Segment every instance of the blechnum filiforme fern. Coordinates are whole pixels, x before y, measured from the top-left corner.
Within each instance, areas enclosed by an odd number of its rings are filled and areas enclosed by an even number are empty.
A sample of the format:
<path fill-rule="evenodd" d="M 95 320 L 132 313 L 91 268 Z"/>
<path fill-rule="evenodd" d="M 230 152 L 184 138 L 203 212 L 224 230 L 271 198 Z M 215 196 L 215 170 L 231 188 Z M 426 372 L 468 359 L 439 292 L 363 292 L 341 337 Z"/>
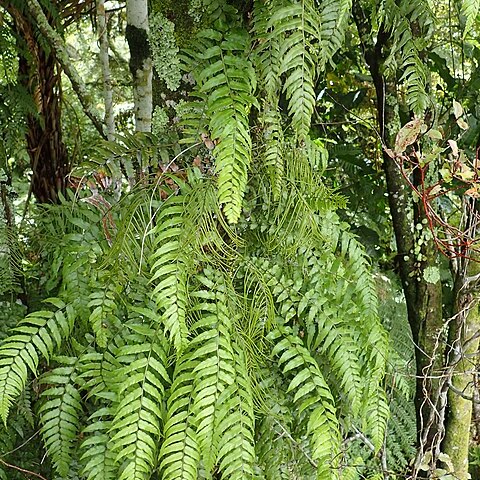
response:
<path fill-rule="evenodd" d="M 251 48 L 249 35 L 235 9 L 219 2 L 208 2 L 209 28 L 201 30 L 181 61 L 196 81 L 188 116 L 183 118 L 184 141 L 196 143 L 202 135 L 214 161 L 216 171 L 194 167 L 179 175 L 162 174 L 150 188 L 140 188 L 124 198 L 110 212 L 94 208 L 106 202 L 97 196 L 46 208 L 50 221 L 42 227 L 50 236 L 52 309 L 30 314 L 0 346 L 0 417 L 6 423 L 13 403 L 26 387 L 29 374 L 40 375 L 40 385 L 45 385 L 38 411 L 46 449 L 59 475 L 65 476 L 74 458 L 81 465 L 81 478 L 138 480 L 154 475 L 165 480 L 207 478 L 283 478 L 290 471 L 302 472 L 302 478 L 336 478 L 347 472 L 344 437 L 360 428 L 379 451 L 382 445 L 389 411 L 382 386 L 388 340 L 378 317 L 375 287 L 364 251 L 333 211 L 343 200 L 323 185 L 321 175 L 326 163 L 325 149 L 309 138 L 317 64 L 324 66 L 340 46 L 350 6 L 349 2 L 327 1 L 320 8 L 307 0 L 296 2 L 276 0 L 270 4 L 256 3 L 254 23 L 258 42 Z M 287 98 L 289 120 L 278 104 L 281 93 Z M 267 91 L 263 104 L 255 93 Z M 285 442 L 296 454 L 285 455 Z M 271 452 L 272 441 L 283 447 Z M 273 424 L 270 436 L 263 429 Z"/>

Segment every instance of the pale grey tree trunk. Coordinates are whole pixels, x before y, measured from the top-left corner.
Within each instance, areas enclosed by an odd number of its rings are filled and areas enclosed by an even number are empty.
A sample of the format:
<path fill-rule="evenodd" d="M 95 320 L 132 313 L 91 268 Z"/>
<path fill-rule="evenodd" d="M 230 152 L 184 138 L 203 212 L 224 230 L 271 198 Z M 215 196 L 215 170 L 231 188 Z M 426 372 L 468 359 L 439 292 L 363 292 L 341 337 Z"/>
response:
<path fill-rule="evenodd" d="M 133 77 L 134 90 L 135 118 L 136 131 L 143 132 L 151 132 L 152 104 L 152 62 L 148 40 L 148 9 L 147 0 L 127 0 L 126 4 L 127 10 L 127 17 L 126 38 L 128 42 L 130 51 L 130 70 Z"/>
<path fill-rule="evenodd" d="M 97 0 L 97 22 L 98 30 L 99 52 L 99 56 L 102 72 L 104 87 L 105 120 L 107 137 L 110 141 L 114 140 L 115 129 L 113 103 L 113 96 L 111 76 L 109 62 L 109 50 L 107 26 L 107 20 L 105 8 L 105 0 Z"/>

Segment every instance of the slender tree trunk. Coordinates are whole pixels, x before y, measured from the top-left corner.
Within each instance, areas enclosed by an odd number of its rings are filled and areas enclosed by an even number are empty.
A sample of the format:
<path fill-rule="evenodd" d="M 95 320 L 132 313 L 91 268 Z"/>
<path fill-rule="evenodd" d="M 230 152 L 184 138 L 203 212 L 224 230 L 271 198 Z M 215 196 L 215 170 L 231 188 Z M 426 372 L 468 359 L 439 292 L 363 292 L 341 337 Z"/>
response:
<path fill-rule="evenodd" d="M 420 251 L 415 254 L 416 232 L 422 231 L 424 225 L 425 213 L 420 202 L 413 202 L 413 197 L 396 162 L 383 150 L 383 165 L 387 186 L 389 203 L 397 246 L 397 261 L 407 306 L 408 318 L 415 346 L 416 368 L 417 377 L 415 401 L 417 421 L 417 440 L 421 459 L 427 451 L 431 451 L 434 459 L 438 455 L 441 441 L 443 437 L 443 416 L 446 400 L 440 396 L 438 377 L 441 372 L 445 340 L 442 336 L 443 319 L 442 304 L 442 287 L 440 279 L 432 283 L 424 274 L 427 267 L 438 268 L 437 261 L 438 256 L 434 242 L 424 237 Z M 375 44 L 370 38 L 369 15 L 362 12 L 358 2 L 354 2 L 354 16 L 362 43 L 363 52 L 375 86 L 377 101 L 377 116 L 381 141 L 384 148 L 394 148 L 395 138 L 401 126 L 398 110 L 398 100 L 395 77 L 387 78 L 384 74 L 384 64 L 391 39 L 390 32 L 380 29 Z"/>
<path fill-rule="evenodd" d="M 99 55 L 102 71 L 104 87 L 105 122 L 106 126 L 107 139 L 111 141 L 114 139 L 115 129 L 113 103 L 113 96 L 112 85 L 109 62 L 109 47 L 108 40 L 107 21 L 104 0 L 97 0 L 97 20 L 99 44 Z"/>
<path fill-rule="evenodd" d="M 454 302 L 454 314 L 449 325 L 449 338 L 448 367 L 446 371 L 446 385 L 445 389 L 448 393 L 448 404 L 445 439 L 442 448 L 443 452 L 449 456 L 454 472 L 455 478 L 462 480 L 468 480 L 469 476 L 468 454 L 470 443 L 473 407 L 472 401 L 478 400 L 478 392 L 475 392 L 475 371 L 477 367 L 480 330 L 480 314 L 478 306 L 478 286 L 477 277 L 480 273 L 480 259 L 477 254 L 465 250 L 462 256 L 454 260 L 456 266 L 455 277 Z M 467 225 L 465 229 L 470 237 L 476 237 L 476 225 L 478 221 L 478 210 L 475 199 L 470 197 L 464 197 L 464 216 Z"/>
<path fill-rule="evenodd" d="M 148 40 L 148 11 L 147 0 L 127 0 L 127 18 L 126 37 L 129 45 L 130 53 L 130 70 L 133 78 L 134 86 L 135 119 L 136 125 L 136 130 L 142 132 L 150 132 L 151 128 L 152 108 L 152 62 Z"/>

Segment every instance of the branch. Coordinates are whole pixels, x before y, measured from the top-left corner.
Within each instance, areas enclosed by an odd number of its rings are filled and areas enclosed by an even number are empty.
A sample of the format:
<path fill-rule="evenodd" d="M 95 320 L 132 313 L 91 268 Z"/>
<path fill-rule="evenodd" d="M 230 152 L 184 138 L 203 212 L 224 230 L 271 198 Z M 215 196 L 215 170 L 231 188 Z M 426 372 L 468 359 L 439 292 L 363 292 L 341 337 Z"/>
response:
<path fill-rule="evenodd" d="M 42 480 L 47 480 L 46 478 L 39 474 L 31 471 L 6 462 L 4 460 L 0 459 L 0 464 L 4 465 L 5 466 L 16 470 L 28 475 L 31 475 L 41 479 Z"/>
<path fill-rule="evenodd" d="M 302 447 L 291 435 L 280 422 L 275 419 L 275 423 L 280 427 L 282 431 L 287 437 L 301 452 L 312 466 L 316 469 L 318 468 L 318 465 Z"/>
<path fill-rule="evenodd" d="M 103 124 L 90 105 L 88 92 L 82 79 L 75 68 L 72 64 L 68 55 L 66 47 L 61 37 L 51 26 L 40 5 L 37 0 L 27 0 L 27 5 L 30 13 L 37 22 L 39 28 L 42 33 L 49 42 L 56 55 L 57 59 L 68 77 L 74 90 L 78 97 L 86 115 L 92 122 L 95 127 L 102 137 L 106 139 L 103 129 Z"/>

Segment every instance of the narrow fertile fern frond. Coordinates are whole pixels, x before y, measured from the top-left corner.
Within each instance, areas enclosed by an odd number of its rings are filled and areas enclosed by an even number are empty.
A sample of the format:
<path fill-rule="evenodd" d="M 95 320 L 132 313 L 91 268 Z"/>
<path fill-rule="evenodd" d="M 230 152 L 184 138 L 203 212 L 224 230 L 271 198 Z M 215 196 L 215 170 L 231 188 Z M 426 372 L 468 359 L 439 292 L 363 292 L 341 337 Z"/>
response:
<path fill-rule="evenodd" d="M 49 385 L 47 389 L 42 392 L 41 397 L 45 400 L 39 411 L 42 435 L 47 452 L 53 461 L 56 470 L 59 475 L 64 477 L 68 474 L 77 442 L 77 437 L 82 409 L 82 400 L 76 384 L 78 357 L 58 357 L 54 359 L 61 365 L 41 377 L 39 383 Z"/>
<path fill-rule="evenodd" d="M 38 311 L 29 315 L 13 330 L 14 334 L 7 338 L 0 346 L 0 417 L 6 422 L 10 408 L 15 397 L 21 394 L 26 384 L 29 369 L 36 375 L 39 360 L 38 352 L 48 361 L 55 351 L 61 347 L 64 338 L 68 337 L 73 327 L 74 313 L 70 306 L 65 307 L 64 303 L 58 299 L 49 299 L 58 308 L 57 312 L 43 311 Z"/>
<path fill-rule="evenodd" d="M 318 475 L 322 478 L 334 478 L 334 472 L 340 449 L 340 439 L 339 426 L 333 397 L 317 363 L 310 353 L 303 345 L 301 340 L 291 332 L 289 328 L 282 327 L 282 331 L 276 329 L 269 337 L 276 342 L 271 355 L 279 357 L 278 361 L 283 370 L 284 376 L 293 377 L 288 386 L 288 391 L 294 392 L 294 402 L 298 405 L 299 413 L 306 412 L 308 419 L 307 431 L 310 436 L 312 458 L 318 461 Z"/>
<path fill-rule="evenodd" d="M 165 367 L 166 363 L 165 342 L 153 329 L 146 338 L 140 335 L 132 335 L 129 343 L 120 349 L 117 353 L 120 362 L 125 365 L 122 370 L 122 378 L 126 378 L 119 389 L 120 400 L 111 428 L 115 433 L 112 438 L 113 450 L 117 452 L 116 462 L 124 461 L 125 465 L 118 480 L 143 480 L 150 475 L 156 462 L 158 439 L 160 435 L 160 423 L 162 416 L 160 408 L 164 395 L 164 384 L 169 383 L 169 378 Z"/>

